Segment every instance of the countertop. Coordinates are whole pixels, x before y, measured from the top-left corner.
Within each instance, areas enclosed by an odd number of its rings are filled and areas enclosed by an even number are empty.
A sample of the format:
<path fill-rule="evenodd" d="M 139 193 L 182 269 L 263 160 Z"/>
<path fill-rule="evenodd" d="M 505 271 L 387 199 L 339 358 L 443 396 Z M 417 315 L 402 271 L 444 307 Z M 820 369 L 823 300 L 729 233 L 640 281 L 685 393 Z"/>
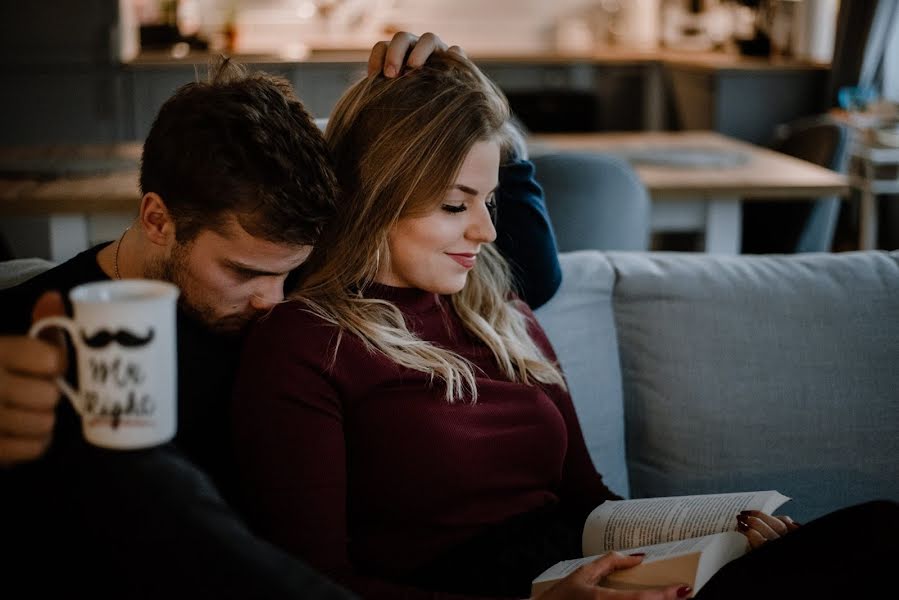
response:
<path fill-rule="evenodd" d="M 479 63 L 544 64 L 567 64 L 582 63 L 599 65 L 608 64 L 637 64 L 658 63 L 670 66 L 710 71 L 732 70 L 743 71 L 806 70 L 825 70 L 830 68 L 829 64 L 782 58 L 770 58 L 748 57 L 733 53 L 676 51 L 667 49 L 638 50 L 608 46 L 589 53 L 573 53 L 553 51 L 526 53 L 493 53 L 473 54 L 470 58 Z M 233 54 L 233 59 L 246 64 L 280 64 L 284 65 L 366 63 L 369 53 L 368 49 L 314 49 L 301 59 L 275 54 Z M 219 55 L 211 52 L 192 52 L 182 58 L 175 58 L 167 51 L 146 51 L 124 65 L 135 69 L 185 65 L 203 65 Z"/>

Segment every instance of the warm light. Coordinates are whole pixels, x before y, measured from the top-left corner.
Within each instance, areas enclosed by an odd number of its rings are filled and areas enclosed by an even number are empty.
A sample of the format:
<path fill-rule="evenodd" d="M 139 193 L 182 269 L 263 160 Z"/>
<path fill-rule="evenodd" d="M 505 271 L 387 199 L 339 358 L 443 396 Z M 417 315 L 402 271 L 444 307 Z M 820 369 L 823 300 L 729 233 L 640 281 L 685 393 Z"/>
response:
<path fill-rule="evenodd" d="M 288 60 L 296 60 L 294 61 L 304 60 L 308 58 L 310 54 L 310 48 L 305 44 L 296 42 L 286 44 L 281 50 L 281 57 Z"/>
<path fill-rule="evenodd" d="M 301 19 L 307 20 L 313 18 L 317 12 L 317 8 L 314 2 L 308 1 L 300 4 L 296 10 L 296 15 Z"/>
<path fill-rule="evenodd" d="M 190 51 L 190 47 L 188 43 L 184 42 L 177 42 L 172 46 L 171 51 L 171 56 L 176 59 L 182 59 L 188 56 Z"/>

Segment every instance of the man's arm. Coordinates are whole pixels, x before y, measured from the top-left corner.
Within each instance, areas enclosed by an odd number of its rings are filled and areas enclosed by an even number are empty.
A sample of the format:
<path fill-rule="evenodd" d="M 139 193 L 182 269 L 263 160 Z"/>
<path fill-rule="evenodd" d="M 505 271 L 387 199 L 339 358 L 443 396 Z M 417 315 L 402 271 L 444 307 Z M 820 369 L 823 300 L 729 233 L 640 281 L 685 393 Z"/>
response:
<path fill-rule="evenodd" d="M 500 186 L 498 191 L 497 246 L 510 264 L 520 295 L 533 310 L 544 304 L 555 294 L 561 283 L 562 275 L 557 246 L 542 190 L 534 177 L 535 170 L 533 164 L 526 160 L 515 158 L 500 167 Z"/>
<path fill-rule="evenodd" d="M 389 78 L 395 77 L 400 74 L 403 68 L 414 69 L 422 66 L 434 51 L 448 51 L 464 56 L 464 51 L 458 46 L 449 47 L 435 34 L 428 32 L 419 37 L 407 32 L 397 32 L 389 43 L 385 41 L 380 41 L 373 46 L 369 59 L 367 72 L 369 76 L 382 71 L 385 76 Z"/>

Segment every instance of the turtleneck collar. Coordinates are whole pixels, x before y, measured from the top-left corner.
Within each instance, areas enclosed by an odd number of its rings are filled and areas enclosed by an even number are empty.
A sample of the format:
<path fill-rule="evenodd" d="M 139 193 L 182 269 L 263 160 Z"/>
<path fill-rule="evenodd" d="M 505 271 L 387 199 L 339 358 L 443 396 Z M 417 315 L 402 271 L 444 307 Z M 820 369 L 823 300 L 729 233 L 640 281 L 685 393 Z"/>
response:
<path fill-rule="evenodd" d="M 364 292 L 364 297 L 386 300 L 394 304 L 404 312 L 411 313 L 421 313 L 430 311 L 441 305 L 441 295 L 416 288 L 395 287 L 373 282 L 367 286 Z"/>

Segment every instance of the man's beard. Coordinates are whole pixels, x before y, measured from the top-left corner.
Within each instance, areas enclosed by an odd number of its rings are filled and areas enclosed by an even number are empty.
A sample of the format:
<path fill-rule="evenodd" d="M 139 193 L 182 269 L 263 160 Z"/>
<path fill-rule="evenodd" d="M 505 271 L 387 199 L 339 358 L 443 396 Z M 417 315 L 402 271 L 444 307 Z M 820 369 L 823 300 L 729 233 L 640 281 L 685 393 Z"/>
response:
<path fill-rule="evenodd" d="M 203 295 L 195 293 L 194 286 L 188 274 L 188 266 L 189 244 L 176 243 L 172 250 L 171 255 L 167 258 L 161 258 L 150 263 L 146 270 L 146 277 L 153 279 L 157 279 L 169 282 L 177 286 L 181 291 L 179 298 L 179 309 L 189 318 L 198 322 L 208 329 L 216 333 L 231 335 L 237 335 L 251 323 L 253 318 L 242 314 L 223 316 L 219 316 L 209 304 L 201 300 Z"/>

